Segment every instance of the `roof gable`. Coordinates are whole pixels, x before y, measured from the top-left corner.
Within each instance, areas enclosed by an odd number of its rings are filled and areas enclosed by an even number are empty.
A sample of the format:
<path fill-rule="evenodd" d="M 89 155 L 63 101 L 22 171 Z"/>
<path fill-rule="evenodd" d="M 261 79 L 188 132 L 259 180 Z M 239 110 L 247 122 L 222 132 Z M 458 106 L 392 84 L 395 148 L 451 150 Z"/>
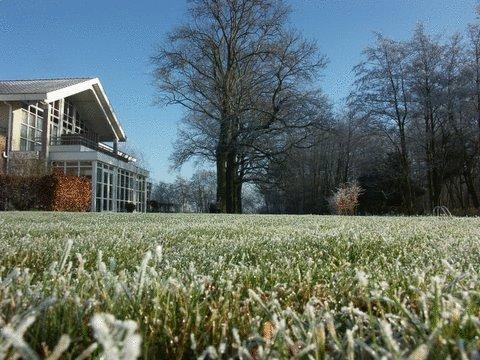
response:
<path fill-rule="evenodd" d="M 65 78 L 61 79 L 47 79 L 25 80 L 0 80 L 0 101 L 42 101 L 50 103 L 57 100 L 85 92 L 91 93 L 95 100 L 95 103 L 100 107 L 105 119 L 115 135 L 115 138 L 121 141 L 125 141 L 126 137 L 124 131 L 119 122 L 98 78 Z"/>

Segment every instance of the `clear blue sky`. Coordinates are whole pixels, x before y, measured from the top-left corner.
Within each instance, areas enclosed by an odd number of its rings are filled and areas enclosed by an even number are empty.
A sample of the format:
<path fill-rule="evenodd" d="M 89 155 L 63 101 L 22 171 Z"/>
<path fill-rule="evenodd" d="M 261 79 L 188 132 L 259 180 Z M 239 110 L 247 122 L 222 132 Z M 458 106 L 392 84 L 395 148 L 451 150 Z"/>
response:
<path fill-rule="evenodd" d="M 187 0 L 0 0 L 0 79 L 11 79 L 92 76 L 100 78 L 132 145 L 145 154 L 155 180 L 172 181 L 176 175 L 169 170 L 169 157 L 176 134 L 177 124 L 182 115 L 182 110 L 174 107 L 162 108 L 153 106 L 154 92 L 151 82 L 149 58 L 167 31 L 183 20 Z M 359 60 L 362 49 L 372 42 L 372 31 L 380 31 L 399 40 L 407 38 L 417 22 L 424 21 L 430 31 L 443 34 L 464 30 L 467 24 L 475 19 L 474 9 L 477 0 L 290 0 L 293 10 L 291 22 L 309 38 L 317 40 L 320 47 L 330 61 L 321 84 L 339 109 L 352 81 L 351 69 Z M 193 168 L 191 164 L 183 167 L 182 174 L 189 177 Z"/>

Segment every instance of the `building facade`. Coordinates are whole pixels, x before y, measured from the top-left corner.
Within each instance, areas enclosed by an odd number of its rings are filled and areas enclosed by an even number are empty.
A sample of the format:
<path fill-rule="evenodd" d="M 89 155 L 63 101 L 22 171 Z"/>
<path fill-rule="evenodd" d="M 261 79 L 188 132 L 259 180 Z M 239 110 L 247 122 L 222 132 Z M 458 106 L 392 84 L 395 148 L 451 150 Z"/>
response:
<path fill-rule="evenodd" d="M 100 83 L 97 78 L 71 78 L 65 79 L 0 81 L 0 149 L 1 153 L 0 172 L 12 174 L 29 174 L 36 168 L 40 170 L 58 169 L 67 174 L 82 176 L 91 179 L 92 189 L 91 211 L 126 211 L 126 203 L 134 203 L 138 211 L 146 211 L 148 171 L 139 167 L 137 159 L 119 150 L 118 144 L 126 141 L 126 136 Z"/>

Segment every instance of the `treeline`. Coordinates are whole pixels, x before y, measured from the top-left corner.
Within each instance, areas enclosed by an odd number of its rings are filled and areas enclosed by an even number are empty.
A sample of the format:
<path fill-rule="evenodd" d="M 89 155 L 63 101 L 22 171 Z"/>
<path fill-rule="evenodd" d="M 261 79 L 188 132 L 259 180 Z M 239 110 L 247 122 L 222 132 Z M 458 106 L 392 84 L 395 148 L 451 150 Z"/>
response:
<path fill-rule="evenodd" d="M 190 4 L 188 21 L 171 32 L 153 59 L 160 103 L 180 105 L 186 110 L 172 159 L 176 167 L 193 158 L 215 164 L 215 209 L 220 212 L 243 212 L 244 185 L 254 186 L 263 199 L 262 213 L 330 213 L 332 193 L 344 183 L 357 181 L 363 189 L 358 210 L 364 213 L 398 213 L 411 214 L 430 213 L 438 206 L 445 206 L 459 215 L 479 212 L 480 88 L 480 29 L 478 24 L 469 25 L 464 34 L 432 36 L 419 24 L 410 39 L 400 42 L 376 33 L 376 41 L 364 51 L 362 62 L 355 67 L 355 82 L 342 112 L 335 114 L 328 98 L 318 85 L 326 62 L 315 42 L 306 40 L 288 21 L 289 9 L 283 1 L 254 0 L 192 0 Z"/>
<path fill-rule="evenodd" d="M 262 191 L 271 212 L 324 213 L 330 210 L 328 201 L 334 189 L 344 182 L 357 180 L 365 190 L 360 202 L 360 211 L 367 213 L 395 213 L 414 214 L 431 213 L 437 206 L 445 206 L 456 214 L 478 214 L 480 189 L 480 26 L 475 24 L 469 26 L 465 34 L 429 35 L 422 24 L 415 27 L 412 38 L 406 41 L 396 41 L 376 33 L 376 42 L 363 51 L 363 61 L 354 68 L 356 79 L 344 113 L 333 120 L 331 128 L 317 133 L 315 143 L 305 149 L 295 149 L 286 153 L 282 161 L 270 164 Z"/>
<path fill-rule="evenodd" d="M 219 212 L 216 200 L 216 172 L 209 170 L 199 169 L 188 179 L 179 176 L 172 182 L 157 182 L 152 188 L 148 209 L 151 212 L 185 212 L 208 213 L 215 213 Z M 257 191 L 250 187 L 246 187 L 243 194 L 244 212 L 249 213 L 261 212 L 262 208 L 262 200 Z"/>
<path fill-rule="evenodd" d="M 372 150 L 378 153 L 386 153 L 377 164 L 387 170 L 377 174 L 389 180 L 401 203 L 401 211 L 407 213 L 430 212 L 437 206 L 445 206 L 460 213 L 478 212 L 480 207 L 479 198 L 480 104 L 480 28 L 478 24 L 469 25 L 465 35 L 455 34 L 450 36 L 428 35 L 423 25 L 418 25 L 408 41 L 395 41 L 378 34 L 376 43 L 364 51 L 364 61 L 355 68 L 357 80 L 349 104 L 357 113 L 357 122 L 363 122 L 361 128 L 363 132 L 379 138 L 380 146 Z M 369 173 L 358 175 L 369 177 Z M 391 175 L 392 169 L 397 170 Z"/>
<path fill-rule="evenodd" d="M 214 172 L 205 170 L 199 170 L 194 173 L 190 179 L 186 179 L 178 176 L 173 183 L 161 182 L 154 184 L 150 197 L 149 210 L 156 212 L 202 212 L 206 213 L 214 211 L 214 207 L 216 202 L 216 176 Z"/>

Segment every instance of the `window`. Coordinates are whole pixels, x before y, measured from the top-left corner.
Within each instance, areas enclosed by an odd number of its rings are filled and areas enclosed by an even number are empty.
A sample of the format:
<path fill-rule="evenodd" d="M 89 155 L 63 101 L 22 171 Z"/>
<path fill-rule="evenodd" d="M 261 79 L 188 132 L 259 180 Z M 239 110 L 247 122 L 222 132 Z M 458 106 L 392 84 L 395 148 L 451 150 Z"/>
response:
<path fill-rule="evenodd" d="M 30 105 L 25 105 L 22 111 L 22 118 L 20 138 L 20 151 L 30 151 L 39 150 L 42 142 L 43 120 L 43 110 L 38 103 Z"/>
<path fill-rule="evenodd" d="M 73 106 L 71 102 L 66 100 L 65 101 L 64 105 L 63 120 L 63 124 L 62 122 L 63 129 L 63 133 L 68 134 L 70 134 L 74 132 L 74 121 Z"/>
<path fill-rule="evenodd" d="M 92 178 L 92 163 L 89 161 L 51 161 L 51 167 L 55 169 L 61 169 L 65 175 L 66 174 L 78 176 L 82 176 L 86 177 L 90 179 Z"/>
<path fill-rule="evenodd" d="M 114 211 L 114 175 L 115 169 L 111 166 L 102 163 L 98 163 L 97 166 L 96 198 L 96 211 Z"/>
<path fill-rule="evenodd" d="M 126 170 L 120 169 L 119 168 L 117 176 L 117 207 L 118 211 L 126 211 L 126 203 L 131 202 L 135 202 L 134 174 Z"/>
<path fill-rule="evenodd" d="M 79 164 L 79 171 L 78 175 L 81 176 L 86 177 L 90 179 L 92 178 L 92 167 L 91 162 L 80 161 Z"/>
<path fill-rule="evenodd" d="M 70 175 L 78 176 L 79 174 L 79 168 L 78 161 L 67 161 L 65 165 L 65 174 Z"/>
<path fill-rule="evenodd" d="M 51 138 L 56 140 L 56 138 L 60 135 L 59 131 L 60 121 L 60 101 L 56 101 L 51 104 L 50 109 L 50 117 L 51 121 L 50 124 L 50 128 Z"/>
<path fill-rule="evenodd" d="M 130 202 L 135 203 L 137 211 L 145 211 L 146 187 L 146 178 L 133 172 L 111 166 L 101 162 L 97 162 L 95 202 L 95 207 L 96 211 L 126 211 L 126 204 Z M 82 162 L 79 162 L 79 171 L 82 172 Z"/>
<path fill-rule="evenodd" d="M 79 113 L 70 100 L 65 99 L 64 105 L 64 109 L 62 125 L 62 130 L 63 134 L 83 134 L 89 132 L 84 122 Z"/>
<path fill-rule="evenodd" d="M 145 177 L 136 174 L 122 169 L 118 169 L 117 191 L 117 207 L 118 211 L 125 211 L 125 207 L 126 203 L 131 202 L 135 204 L 138 211 L 145 211 L 146 181 Z"/>

